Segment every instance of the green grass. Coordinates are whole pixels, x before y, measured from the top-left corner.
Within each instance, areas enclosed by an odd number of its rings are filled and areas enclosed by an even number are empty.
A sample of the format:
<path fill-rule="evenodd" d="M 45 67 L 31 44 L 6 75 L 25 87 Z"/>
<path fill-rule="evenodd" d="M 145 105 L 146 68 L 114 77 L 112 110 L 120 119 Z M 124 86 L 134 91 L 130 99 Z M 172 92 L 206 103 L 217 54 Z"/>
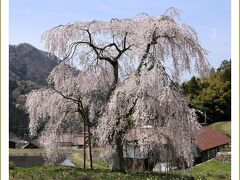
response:
<path fill-rule="evenodd" d="M 231 121 L 225 121 L 221 122 L 217 122 L 210 125 L 211 128 L 218 130 L 226 135 L 231 136 Z"/>
<path fill-rule="evenodd" d="M 189 176 L 193 176 L 195 179 L 199 179 L 216 180 L 230 180 L 231 178 L 231 163 L 224 163 L 217 161 L 213 159 L 203 163 L 197 165 L 193 167 L 186 170 L 182 170 L 179 172 L 184 173 Z"/>
<path fill-rule="evenodd" d="M 42 179 L 46 180 L 59 179 L 65 179 L 69 180 L 74 179 L 121 179 L 156 179 L 180 179 L 184 175 L 186 179 L 199 179 L 216 180 L 220 179 L 222 180 L 226 180 L 230 179 L 231 175 L 231 163 L 223 163 L 215 160 L 211 160 L 204 163 L 199 164 L 189 169 L 183 170 L 177 170 L 173 172 L 173 175 L 162 173 L 152 173 L 148 172 L 144 173 L 126 173 L 112 172 L 108 169 L 109 167 L 99 157 L 101 149 L 93 149 L 93 164 L 94 170 L 83 170 L 83 150 L 76 149 L 71 152 L 70 159 L 78 166 L 74 167 L 66 167 L 58 165 L 51 165 L 37 166 L 29 168 L 23 168 L 13 167 L 10 171 L 10 179 L 14 180 L 23 179 Z M 27 153 L 34 155 L 38 155 L 44 151 L 37 149 L 32 150 L 30 149 L 20 150 L 18 149 L 10 149 L 10 155 L 23 155 Z M 89 162 L 87 162 L 87 167 L 89 167 Z"/>
<path fill-rule="evenodd" d="M 142 179 L 146 180 L 155 179 L 192 179 L 205 180 L 203 179 L 210 180 L 231 180 L 231 163 L 222 163 L 215 160 L 211 160 L 204 163 L 202 163 L 196 166 L 186 170 L 175 170 L 172 174 L 160 173 L 152 173 L 148 172 L 142 173 L 133 173 L 111 172 L 110 170 L 106 169 L 83 170 L 82 168 L 78 167 L 66 167 L 58 165 L 51 165 L 37 166 L 30 168 L 14 168 L 10 170 L 10 180 L 29 179 L 36 179 L 51 180 L 55 179 L 59 180 L 64 179 L 68 180 L 77 179 L 83 179 L 88 180 L 97 179 L 112 180 L 118 179 L 129 180 L 127 179 L 135 180 Z"/>
<path fill-rule="evenodd" d="M 108 164 L 105 163 L 100 157 L 100 156 L 102 149 L 93 149 L 92 153 L 93 159 L 93 167 L 96 169 L 107 169 L 109 168 Z M 83 168 L 83 150 L 81 149 L 75 149 L 77 150 L 73 150 L 69 158 L 72 162 L 81 168 Z M 87 158 L 86 165 L 88 168 L 90 165 L 90 163 L 89 158 Z M 88 157 L 88 152 L 86 153 Z"/>
<path fill-rule="evenodd" d="M 58 180 L 67 179 L 65 180 L 81 179 L 90 180 L 94 179 L 105 180 L 130 180 L 128 179 L 134 180 L 138 180 L 142 179 L 146 180 L 169 179 L 182 179 L 183 176 L 176 174 L 172 175 L 163 173 L 129 173 L 116 172 L 112 172 L 109 170 L 101 170 L 97 169 L 93 170 L 83 170 L 82 168 L 76 167 L 67 167 L 50 165 L 46 165 L 44 166 L 28 168 L 15 168 L 12 170 L 10 170 L 10 180 L 28 179 L 45 180 L 54 180 L 54 179 Z M 193 179 L 192 177 L 188 177 L 186 175 L 184 179 Z"/>
<path fill-rule="evenodd" d="M 10 148 L 9 151 L 9 156 L 22 156 L 26 155 L 31 156 L 38 156 L 45 153 L 44 152 L 42 149 L 14 149 Z"/>

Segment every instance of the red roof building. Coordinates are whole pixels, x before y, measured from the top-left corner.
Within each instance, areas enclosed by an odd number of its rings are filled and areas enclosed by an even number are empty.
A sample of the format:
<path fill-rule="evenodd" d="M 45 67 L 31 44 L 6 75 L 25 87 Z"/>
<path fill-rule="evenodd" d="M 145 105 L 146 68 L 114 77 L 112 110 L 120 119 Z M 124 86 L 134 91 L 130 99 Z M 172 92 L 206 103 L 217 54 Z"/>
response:
<path fill-rule="evenodd" d="M 145 156 L 142 156 L 140 152 L 138 152 L 138 142 L 140 139 L 144 139 L 148 140 L 149 143 L 154 143 L 158 142 L 158 143 L 163 145 L 167 144 L 167 140 L 173 138 L 173 136 L 170 132 L 169 129 L 161 127 L 162 128 L 147 127 L 149 128 L 134 128 L 129 131 L 125 136 L 125 140 L 124 157 L 129 159 L 130 158 L 138 159 L 145 158 Z M 196 148 L 193 148 L 193 154 L 195 158 L 195 163 L 200 163 L 215 157 L 217 153 L 231 142 L 230 138 L 219 131 L 218 131 L 207 126 L 203 126 L 202 129 L 201 134 L 196 139 L 193 137 L 195 143 L 194 143 Z M 131 143 L 129 145 L 129 142 L 133 142 Z"/>
<path fill-rule="evenodd" d="M 82 133 L 70 133 L 66 134 L 60 135 L 59 143 L 63 146 L 75 146 L 80 147 L 84 145 L 84 134 Z M 86 138 L 88 135 L 88 133 L 86 133 Z"/>
<path fill-rule="evenodd" d="M 228 144 L 232 141 L 231 140 L 230 138 L 219 131 L 216 130 L 212 128 L 210 128 L 206 126 L 202 128 L 202 133 L 200 137 L 195 140 L 196 143 L 200 151 L 203 151 L 217 147 Z"/>
<path fill-rule="evenodd" d="M 230 138 L 219 131 L 214 129 L 207 126 L 203 127 L 202 128 L 202 132 L 200 136 L 195 140 L 195 142 L 199 151 L 199 155 L 200 156 L 196 157 L 195 163 L 200 163 L 215 157 L 217 153 L 217 152 L 221 151 L 224 147 L 228 146 L 231 142 L 231 138 Z"/>

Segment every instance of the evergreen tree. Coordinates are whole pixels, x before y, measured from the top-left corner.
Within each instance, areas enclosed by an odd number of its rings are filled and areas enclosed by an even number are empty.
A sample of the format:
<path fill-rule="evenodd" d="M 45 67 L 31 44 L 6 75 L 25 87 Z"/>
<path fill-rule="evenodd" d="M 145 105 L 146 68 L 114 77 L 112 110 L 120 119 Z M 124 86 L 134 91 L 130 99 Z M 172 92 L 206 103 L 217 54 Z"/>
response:
<path fill-rule="evenodd" d="M 203 112 L 207 114 L 207 122 L 210 123 L 220 121 L 224 121 L 231 120 L 231 61 L 224 60 L 220 66 L 217 70 L 213 70 L 208 76 L 200 78 L 196 78 L 193 76 L 191 80 L 182 84 L 182 88 L 184 93 L 189 97 L 190 102 L 190 106 L 198 109 Z M 203 117 L 199 119 L 201 121 Z"/>

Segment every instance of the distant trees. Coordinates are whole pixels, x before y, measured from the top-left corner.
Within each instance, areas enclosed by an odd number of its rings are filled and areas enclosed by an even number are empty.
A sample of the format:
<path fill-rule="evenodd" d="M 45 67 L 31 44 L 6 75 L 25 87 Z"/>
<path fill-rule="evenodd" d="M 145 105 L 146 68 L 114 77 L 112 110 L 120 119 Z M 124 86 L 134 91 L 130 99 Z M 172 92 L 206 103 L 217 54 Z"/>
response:
<path fill-rule="evenodd" d="M 207 76 L 199 78 L 194 77 L 190 80 L 182 84 L 182 88 L 185 94 L 189 96 L 190 102 L 190 106 L 198 109 L 207 114 L 207 122 L 210 123 L 220 121 L 227 121 L 231 120 L 231 60 L 224 60 L 218 69 L 213 71 Z M 203 117 L 199 119 L 203 122 Z"/>
<path fill-rule="evenodd" d="M 198 131 L 198 124 L 195 120 L 179 90 L 174 88 L 174 84 L 166 73 L 163 64 L 167 61 L 173 63 L 172 70 L 174 79 L 179 79 L 179 77 L 184 70 L 191 70 L 191 63 L 193 63 L 196 71 L 201 74 L 208 72 L 208 63 L 206 59 L 206 52 L 201 46 L 198 39 L 197 34 L 190 26 L 183 24 L 179 24 L 176 19 L 180 13 L 174 8 L 170 8 L 162 16 L 152 17 L 142 14 L 133 19 L 113 19 L 110 21 L 77 22 L 72 24 L 58 26 L 44 33 L 43 39 L 49 51 L 56 54 L 66 64 L 80 68 L 84 72 L 91 71 L 95 68 L 103 70 L 110 69 L 111 73 L 107 81 L 110 85 L 107 91 L 107 104 L 103 109 L 102 117 L 98 121 L 98 135 L 100 142 L 106 145 L 110 145 L 113 149 L 115 156 L 113 160 L 113 170 L 121 171 L 125 170 L 123 159 L 123 143 L 125 131 L 134 126 L 138 127 L 150 123 L 157 127 L 167 126 L 172 127 L 171 131 L 175 132 L 175 136 L 181 138 L 183 144 L 178 146 L 175 141 L 176 149 L 190 165 L 192 161 L 189 152 L 191 145 L 191 140 L 189 137 L 191 130 Z M 32 97 L 27 106 L 31 114 L 29 119 L 37 119 L 44 114 L 43 119 L 51 118 L 61 113 L 61 118 L 54 118 L 54 122 L 59 126 L 61 119 L 65 119 L 62 113 L 63 108 L 69 111 L 74 111 L 71 103 L 65 99 L 64 102 L 61 94 L 50 90 L 44 91 L 47 99 L 42 110 L 35 112 L 42 100 L 41 96 L 37 96 L 38 101 L 34 100 L 34 96 Z M 79 86 L 83 80 L 88 88 L 92 83 L 96 84 L 103 78 L 92 79 L 87 77 L 78 81 L 74 81 L 65 74 L 57 76 L 61 83 L 61 78 L 65 78 L 58 91 L 64 92 L 64 88 L 70 88 L 70 92 L 79 92 L 85 85 Z M 54 96 L 49 97 L 49 93 L 54 93 Z M 32 128 L 38 124 L 32 123 Z M 56 109 L 59 104 L 61 108 Z"/>

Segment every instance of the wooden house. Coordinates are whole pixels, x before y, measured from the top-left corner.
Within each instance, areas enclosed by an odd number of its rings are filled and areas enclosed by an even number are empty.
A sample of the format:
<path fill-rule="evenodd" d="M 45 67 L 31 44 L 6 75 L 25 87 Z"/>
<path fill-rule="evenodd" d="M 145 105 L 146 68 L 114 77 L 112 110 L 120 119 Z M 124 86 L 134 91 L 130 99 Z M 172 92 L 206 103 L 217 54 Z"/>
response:
<path fill-rule="evenodd" d="M 202 133 L 200 137 L 195 140 L 198 150 L 198 154 L 195 161 L 196 164 L 199 163 L 206 161 L 212 158 L 216 157 L 216 154 L 231 143 L 231 139 L 230 138 L 219 131 L 214 129 L 207 126 L 203 127 L 202 128 Z"/>
<path fill-rule="evenodd" d="M 125 135 L 125 140 L 123 148 L 123 152 L 124 162 L 127 170 L 132 171 L 142 171 L 147 170 L 151 171 L 155 166 L 158 163 L 164 163 L 168 160 L 165 158 L 168 158 L 166 154 L 162 154 L 161 158 L 158 159 L 156 158 L 153 160 L 151 156 L 155 153 L 159 153 L 156 151 L 148 152 L 147 154 L 140 151 L 140 147 L 138 145 L 139 141 L 146 139 L 150 145 L 152 143 L 156 144 L 156 141 L 160 146 L 161 144 L 161 148 L 167 148 L 169 153 L 171 153 L 172 157 L 174 157 L 173 149 L 170 143 L 169 142 L 170 139 L 173 139 L 173 136 L 167 128 L 155 128 L 148 126 L 141 128 L 134 128 Z M 177 165 L 175 164 L 171 164 L 171 167 L 175 167 Z"/>
<path fill-rule="evenodd" d="M 69 134 L 64 134 L 60 135 L 59 142 L 61 146 L 75 147 L 80 148 L 84 146 L 84 134 L 82 133 L 67 133 Z M 88 134 L 86 132 L 86 138 Z"/>
<path fill-rule="evenodd" d="M 149 170 L 153 170 L 157 164 L 165 167 L 160 167 L 160 169 L 168 169 L 166 162 L 164 158 L 158 159 L 150 163 L 148 159 L 151 158 L 151 152 L 148 154 L 142 154 L 138 145 L 140 139 L 144 139 L 143 135 L 148 137 L 145 138 L 154 143 L 158 142 L 164 149 L 164 147 L 168 148 L 168 151 L 172 151 L 171 146 L 169 146 L 168 140 L 171 140 L 173 136 L 166 128 L 158 128 L 148 127 L 146 128 L 135 128 L 133 129 L 125 135 L 125 140 L 123 148 L 123 153 L 125 165 L 127 170 L 140 171 Z M 192 153 L 195 158 L 195 164 L 206 161 L 210 159 L 215 157 L 217 153 L 231 142 L 231 139 L 222 133 L 218 131 L 206 126 L 207 127 L 202 127 L 202 131 L 201 135 L 197 138 L 191 138 L 194 142 L 192 145 Z M 171 164 L 170 166 L 175 168 L 178 164 Z M 171 152 L 171 156 L 175 156 L 173 151 Z M 162 154 L 163 157 L 167 155 Z M 187 166 L 182 166 L 185 167 Z"/>

